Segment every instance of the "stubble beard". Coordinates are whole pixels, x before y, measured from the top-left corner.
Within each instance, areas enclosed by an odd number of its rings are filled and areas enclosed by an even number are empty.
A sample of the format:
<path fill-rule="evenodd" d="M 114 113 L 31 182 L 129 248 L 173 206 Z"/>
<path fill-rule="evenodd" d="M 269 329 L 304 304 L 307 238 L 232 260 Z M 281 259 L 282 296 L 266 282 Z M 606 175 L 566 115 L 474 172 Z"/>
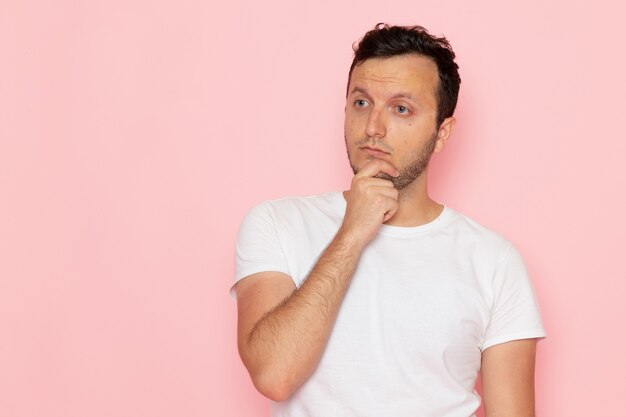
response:
<path fill-rule="evenodd" d="M 437 132 L 435 132 L 427 142 L 423 148 L 414 153 L 414 157 L 407 166 L 399 168 L 401 174 L 397 177 L 393 177 L 388 174 L 381 172 L 374 177 L 391 181 L 394 187 L 399 191 L 403 190 L 419 178 L 428 167 L 430 160 L 435 148 L 437 140 Z M 346 142 L 346 149 L 349 162 L 354 174 L 358 174 L 358 169 L 352 162 L 348 148 L 347 141 L 344 134 L 344 139 Z M 366 144 L 369 140 L 364 140 L 363 143 Z"/>

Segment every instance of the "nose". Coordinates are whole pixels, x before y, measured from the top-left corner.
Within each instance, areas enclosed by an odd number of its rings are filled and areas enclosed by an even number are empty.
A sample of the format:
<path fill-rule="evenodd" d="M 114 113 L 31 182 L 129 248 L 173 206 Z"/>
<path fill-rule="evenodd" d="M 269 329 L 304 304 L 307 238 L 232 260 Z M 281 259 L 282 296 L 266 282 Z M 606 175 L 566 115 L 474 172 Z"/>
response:
<path fill-rule="evenodd" d="M 374 137 L 381 138 L 386 135 L 386 125 L 382 109 L 372 108 L 368 118 L 365 132 L 368 137 Z"/>

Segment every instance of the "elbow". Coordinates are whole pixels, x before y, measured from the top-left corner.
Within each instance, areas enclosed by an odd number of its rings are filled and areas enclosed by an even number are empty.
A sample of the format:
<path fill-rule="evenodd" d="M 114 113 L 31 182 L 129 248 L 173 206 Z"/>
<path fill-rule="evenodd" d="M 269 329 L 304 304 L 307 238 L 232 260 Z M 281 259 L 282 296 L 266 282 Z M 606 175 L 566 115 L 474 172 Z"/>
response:
<path fill-rule="evenodd" d="M 287 400 L 293 393 L 298 388 L 288 381 L 288 378 L 275 375 L 268 375 L 268 373 L 260 373 L 254 376 L 251 372 L 251 378 L 255 387 L 262 395 L 275 402 L 281 402 Z"/>
<path fill-rule="evenodd" d="M 284 365 L 284 363 L 278 363 L 274 360 L 262 359 L 260 358 L 244 346 L 240 345 L 239 352 L 243 363 L 247 369 L 253 384 L 259 393 L 271 400 L 277 402 L 281 402 L 286 400 L 294 393 L 301 383 L 296 371 Z"/>

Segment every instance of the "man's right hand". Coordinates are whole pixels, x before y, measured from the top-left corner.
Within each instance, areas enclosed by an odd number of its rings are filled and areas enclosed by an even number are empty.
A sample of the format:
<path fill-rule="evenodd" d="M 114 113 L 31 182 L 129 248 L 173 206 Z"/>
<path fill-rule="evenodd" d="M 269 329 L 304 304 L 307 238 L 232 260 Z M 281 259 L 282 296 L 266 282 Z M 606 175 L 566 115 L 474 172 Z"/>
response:
<path fill-rule="evenodd" d="M 381 225 L 392 217 L 398 209 L 398 191 L 393 185 L 391 181 L 374 177 L 382 172 L 394 177 L 398 176 L 399 172 L 394 166 L 387 162 L 379 159 L 372 159 L 353 177 L 350 190 L 346 195 L 347 204 L 345 216 L 340 231 L 348 235 L 358 243 L 364 246 L 375 236 Z"/>

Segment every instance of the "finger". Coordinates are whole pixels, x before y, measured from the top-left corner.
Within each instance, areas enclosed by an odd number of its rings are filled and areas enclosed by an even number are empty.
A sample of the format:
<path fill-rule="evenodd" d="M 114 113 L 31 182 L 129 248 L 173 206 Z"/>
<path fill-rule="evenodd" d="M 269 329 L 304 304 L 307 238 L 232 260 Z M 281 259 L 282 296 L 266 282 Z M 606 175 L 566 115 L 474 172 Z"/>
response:
<path fill-rule="evenodd" d="M 392 218 L 395 214 L 398 208 L 398 207 L 397 203 L 395 206 L 385 213 L 385 214 L 383 218 L 383 223 L 387 221 Z"/>
<path fill-rule="evenodd" d="M 399 175 L 399 171 L 390 163 L 386 161 L 379 159 L 374 158 L 364 165 L 363 167 L 356 176 L 361 177 L 374 177 L 380 173 L 385 173 L 390 176 L 395 177 Z"/>
<path fill-rule="evenodd" d="M 394 188 L 393 183 L 389 180 L 381 178 L 376 177 L 373 177 L 369 178 L 357 178 L 361 184 L 362 187 L 371 187 L 369 186 L 377 187 Z"/>
<path fill-rule="evenodd" d="M 386 161 L 379 159 L 372 159 L 354 176 L 359 177 L 373 177 L 382 172 L 394 177 L 398 176 L 399 172 L 393 165 Z"/>
<path fill-rule="evenodd" d="M 375 185 L 377 186 L 372 186 L 372 191 L 383 196 L 393 199 L 395 201 L 399 200 L 398 199 L 399 193 L 398 195 L 398 190 L 393 187 L 393 185 L 391 185 L 391 187 L 387 185 L 381 186 Z M 391 182 L 387 181 L 385 182 L 389 183 Z"/>

